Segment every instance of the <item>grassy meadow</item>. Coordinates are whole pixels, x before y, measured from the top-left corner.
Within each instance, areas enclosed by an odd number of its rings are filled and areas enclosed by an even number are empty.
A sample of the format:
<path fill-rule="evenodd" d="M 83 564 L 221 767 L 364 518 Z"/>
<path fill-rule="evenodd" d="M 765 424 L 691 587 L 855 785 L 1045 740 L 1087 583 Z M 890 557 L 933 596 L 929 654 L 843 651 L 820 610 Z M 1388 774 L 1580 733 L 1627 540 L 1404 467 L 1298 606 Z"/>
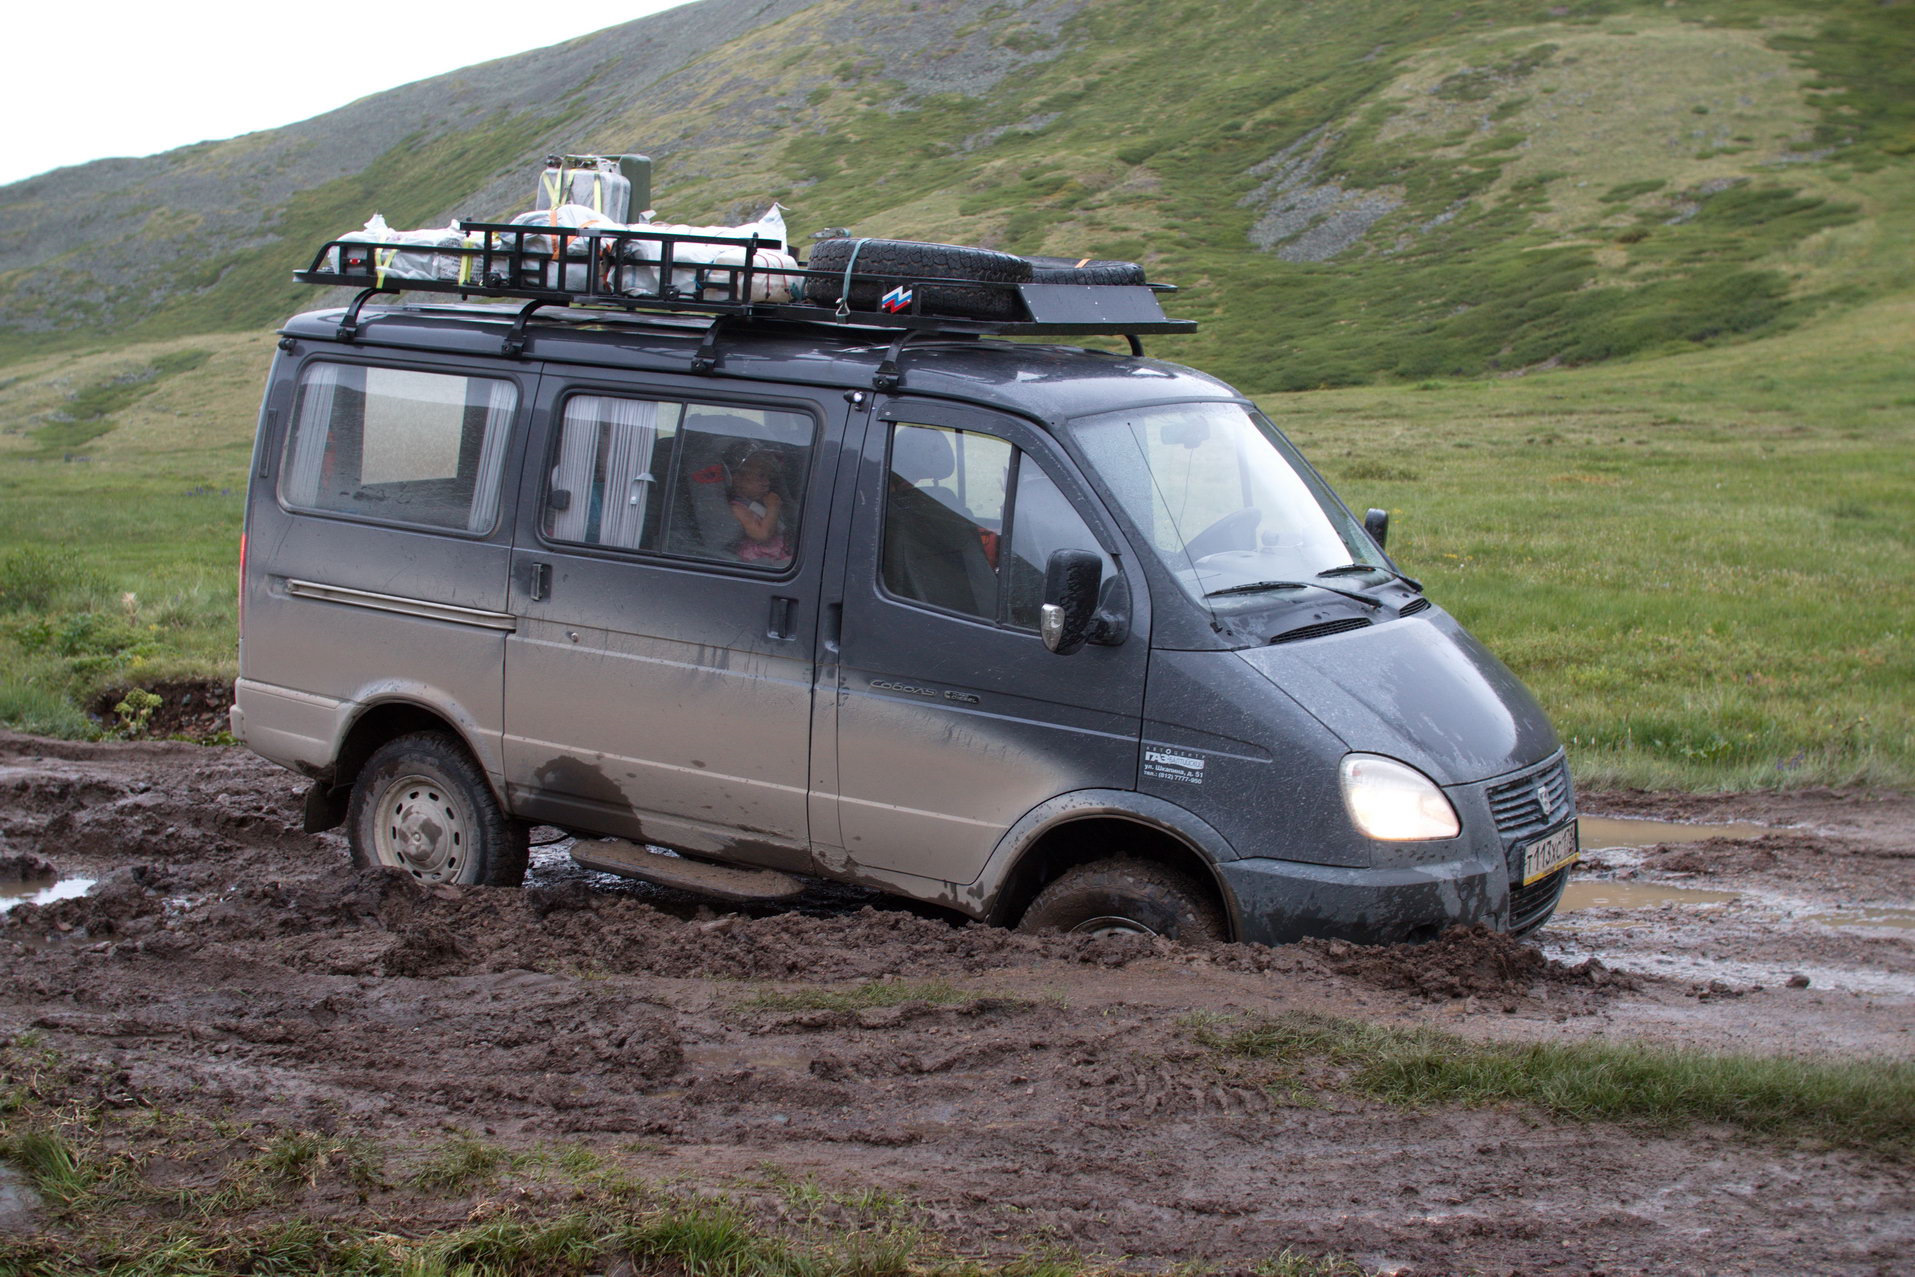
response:
<path fill-rule="evenodd" d="M 1304 393 L 1264 398 L 1263 407 L 1294 436 L 1352 506 L 1392 510 L 1392 554 L 1530 684 L 1566 739 L 1582 784 L 1707 789 L 1843 784 L 1906 786 L 1915 775 L 1915 571 L 1915 364 L 1909 360 L 1915 301 L 1872 305 L 1787 337 L 1667 359 L 1509 378 Z"/>
<path fill-rule="evenodd" d="M 1915 614 L 1915 466 L 1915 365 L 1908 360 L 1915 299 L 1869 305 L 1774 339 L 1675 357 L 1491 378 L 1266 395 L 1262 402 L 1358 511 L 1375 504 L 1393 511 L 1392 553 L 1533 687 L 1568 742 L 1582 784 L 1708 789 L 1915 783 L 1915 648 L 1908 619 Z M 250 438 L 272 338 L 266 334 L 222 334 L 18 364 L 0 385 L 0 612 L 0 722 L 67 736 L 99 731 L 79 708 L 102 689 L 233 673 L 235 567 Z M 77 448 L 67 440 L 86 423 L 67 420 L 111 393 L 104 430 Z M 1176 339 L 1156 339 L 1152 353 L 1176 358 Z"/>
<path fill-rule="evenodd" d="M 230 678 L 234 672 L 237 552 L 253 425 L 272 341 L 270 334 L 223 334 L 33 360 L 0 372 L 0 722 L 28 731 L 77 736 L 97 731 L 80 707 L 100 690 L 188 677 Z"/>

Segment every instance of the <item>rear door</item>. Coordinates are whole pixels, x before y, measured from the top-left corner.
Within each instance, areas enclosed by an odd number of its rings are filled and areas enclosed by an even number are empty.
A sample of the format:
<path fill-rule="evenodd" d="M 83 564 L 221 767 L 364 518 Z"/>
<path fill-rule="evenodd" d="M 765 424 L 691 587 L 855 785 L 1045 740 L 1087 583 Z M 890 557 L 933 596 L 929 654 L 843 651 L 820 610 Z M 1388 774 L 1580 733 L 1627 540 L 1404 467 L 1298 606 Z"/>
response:
<path fill-rule="evenodd" d="M 490 773 L 500 771 L 502 654 L 512 619 L 507 610 L 507 568 L 513 534 L 507 511 L 538 372 L 528 365 L 396 352 L 382 356 L 326 349 L 299 365 L 291 404 L 276 398 L 267 410 L 288 420 L 283 443 L 269 437 L 261 455 L 249 519 L 246 630 L 239 694 L 251 745 L 274 760 L 306 768 L 330 766 L 337 728 L 354 702 L 407 701 L 427 706 L 452 720 Z"/>
<path fill-rule="evenodd" d="M 528 817 L 735 860 L 786 868 L 809 868 L 807 792 L 820 556 L 831 472 L 826 441 L 842 427 L 843 400 L 716 395 L 710 380 L 611 374 L 569 377 L 549 368 L 540 390 L 535 446 L 522 487 L 520 528 L 511 571 L 511 609 L 519 619 L 506 658 L 506 763 L 512 807 Z"/>
<path fill-rule="evenodd" d="M 1120 589 L 1122 547 L 1081 478 L 1053 441 L 1024 421 L 982 410 L 901 398 L 880 402 L 865 433 L 848 530 L 836 651 L 835 794 L 819 808 L 820 858 L 943 882 L 973 882 L 1005 829 L 1039 802 L 1078 788 L 1134 788 L 1148 644 L 1140 608 L 1130 613 L 1138 626 L 1120 646 L 1091 645 L 1063 658 L 1047 651 L 1036 630 L 1045 563 L 1054 549 L 1101 551 L 1107 590 Z"/>

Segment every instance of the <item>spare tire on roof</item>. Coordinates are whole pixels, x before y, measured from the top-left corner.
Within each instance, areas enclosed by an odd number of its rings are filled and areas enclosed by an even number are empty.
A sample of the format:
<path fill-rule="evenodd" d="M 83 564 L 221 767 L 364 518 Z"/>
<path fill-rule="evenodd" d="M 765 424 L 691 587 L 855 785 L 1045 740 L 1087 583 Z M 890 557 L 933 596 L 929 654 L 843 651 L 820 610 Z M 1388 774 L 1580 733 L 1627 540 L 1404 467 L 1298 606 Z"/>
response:
<path fill-rule="evenodd" d="M 1033 282 L 1091 285 L 1141 285 L 1147 282 L 1144 267 L 1134 262 L 1113 260 L 1073 259 L 1043 256 L 1026 257 L 1033 267 Z"/>
<path fill-rule="evenodd" d="M 1020 257 L 981 248 L 914 241 L 845 238 L 820 241 L 813 248 L 806 267 L 817 272 L 805 281 L 805 301 L 815 305 L 837 306 L 843 294 L 843 271 L 851 264 L 855 275 L 972 280 L 987 284 L 1010 285 L 1032 281 L 1032 263 Z M 917 307 L 923 313 L 997 320 L 1020 320 L 1025 316 L 1018 293 L 1011 287 L 969 287 L 959 284 L 918 285 Z M 879 310 L 882 296 L 896 286 L 898 279 L 853 279 L 848 306 L 855 311 Z"/>

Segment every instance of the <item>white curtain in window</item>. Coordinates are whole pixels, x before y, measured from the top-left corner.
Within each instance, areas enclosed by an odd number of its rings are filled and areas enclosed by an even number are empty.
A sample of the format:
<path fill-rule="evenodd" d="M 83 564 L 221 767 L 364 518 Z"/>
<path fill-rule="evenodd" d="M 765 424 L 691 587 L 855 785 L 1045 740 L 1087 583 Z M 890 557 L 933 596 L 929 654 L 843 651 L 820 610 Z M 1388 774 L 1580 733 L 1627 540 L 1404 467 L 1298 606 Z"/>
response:
<path fill-rule="evenodd" d="M 316 507 L 331 429 L 337 388 L 344 383 L 348 369 L 340 365 L 321 363 L 308 367 L 301 388 L 299 417 L 295 424 L 292 449 L 284 482 L 284 499 L 290 506 Z"/>
<path fill-rule="evenodd" d="M 650 468 L 657 434 L 658 405 L 653 402 L 619 398 L 600 400 L 611 435 L 606 467 L 606 486 L 599 544 L 635 549 L 641 544 L 646 513 L 656 480 Z"/>
<path fill-rule="evenodd" d="M 551 478 L 551 490 L 568 492 L 569 504 L 554 515 L 550 534 L 557 540 L 585 541 L 591 512 L 596 445 L 599 433 L 601 405 L 606 402 L 598 396 L 576 396 L 567 401 L 562 423 L 559 459 Z"/>
<path fill-rule="evenodd" d="M 498 507 L 500 481 L 511 432 L 510 428 L 516 401 L 516 387 L 505 380 L 480 383 L 486 391 L 486 416 L 484 436 L 467 530 L 476 533 L 489 532 L 495 521 Z"/>

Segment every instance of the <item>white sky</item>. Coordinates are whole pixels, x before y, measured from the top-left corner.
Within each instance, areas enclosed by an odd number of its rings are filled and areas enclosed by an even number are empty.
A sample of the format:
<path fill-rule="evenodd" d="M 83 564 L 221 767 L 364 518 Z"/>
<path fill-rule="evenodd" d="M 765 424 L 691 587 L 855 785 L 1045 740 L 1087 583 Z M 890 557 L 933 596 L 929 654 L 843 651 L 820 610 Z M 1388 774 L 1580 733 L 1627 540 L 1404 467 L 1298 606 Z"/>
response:
<path fill-rule="evenodd" d="M 202 0 L 139 4 L 110 0 L 80 10 L 43 0 L 12 5 L 5 23 L 8 64 L 0 79 L 0 185 L 68 165 L 106 157 L 137 156 L 298 122 L 384 89 L 569 39 L 675 6 L 686 0 L 598 0 L 582 4 L 555 4 L 545 0 L 451 0 L 443 4 Z"/>

